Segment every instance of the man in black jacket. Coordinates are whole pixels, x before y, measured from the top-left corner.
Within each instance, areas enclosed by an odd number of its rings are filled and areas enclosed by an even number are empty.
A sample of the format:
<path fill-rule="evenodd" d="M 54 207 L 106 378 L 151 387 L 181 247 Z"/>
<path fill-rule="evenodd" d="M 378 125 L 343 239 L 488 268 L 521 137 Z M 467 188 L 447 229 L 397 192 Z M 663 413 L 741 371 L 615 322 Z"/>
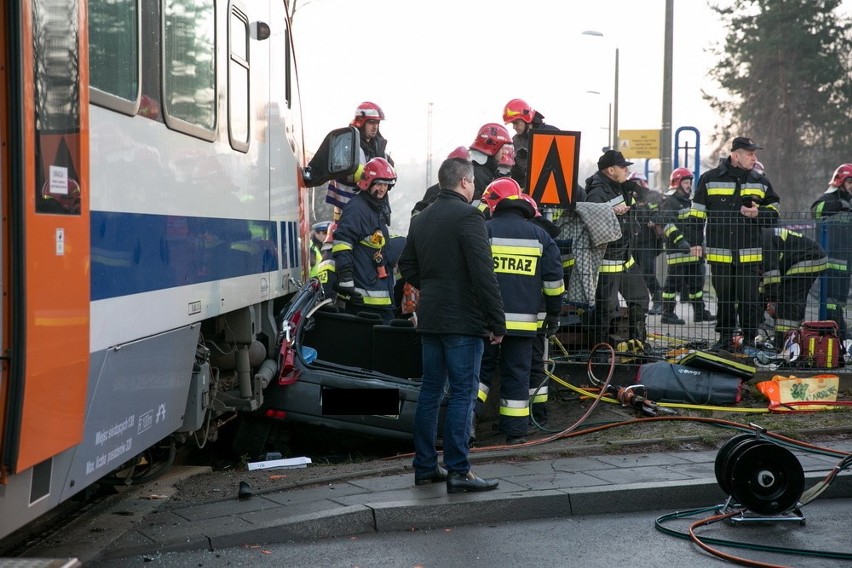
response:
<path fill-rule="evenodd" d="M 446 480 L 448 493 L 496 489 L 497 481 L 482 479 L 471 473 L 468 458 L 470 428 L 485 337 L 492 344 L 499 344 L 506 332 L 503 304 L 494 270 L 484 217 L 470 203 L 475 192 L 473 166 L 468 160 L 453 158 L 443 162 L 439 170 L 440 190 L 436 201 L 412 219 L 407 242 L 398 264 L 402 278 L 421 291 L 417 314 L 423 347 L 423 376 L 415 415 L 414 434 L 415 456 L 413 460 L 416 485 Z M 449 400 L 446 411 L 443 434 L 445 469 L 438 465 L 436 448 L 438 411 L 447 380 L 449 384 Z"/>
<path fill-rule="evenodd" d="M 644 343 L 646 339 L 646 317 L 649 300 L 649 293 L 641 272 L 632 255 L 631 235 L 635 229 L 635 214 L 632 210 L 633 198 L 623 186 L 629 175 L 629 167 L 633 163 L 626 160 L 620 151 L 607 150 L 598 161 L 598 172 L 586 180 L 587 202 L 610 204 L 621 225 L 622 237 L 609 243 L 600 266 L 591 333 L 591 344 L 608 343 L 611 318 L 618 308 L 618 293 L 621 292 L 628 307 L 629 338 Z"/>

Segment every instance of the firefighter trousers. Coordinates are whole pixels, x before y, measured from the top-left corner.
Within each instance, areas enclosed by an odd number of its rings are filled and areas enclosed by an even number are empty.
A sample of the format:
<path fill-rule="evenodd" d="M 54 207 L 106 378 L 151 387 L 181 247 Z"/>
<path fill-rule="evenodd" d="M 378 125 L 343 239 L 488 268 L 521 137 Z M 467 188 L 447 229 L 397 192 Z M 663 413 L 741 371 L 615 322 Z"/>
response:
<path fill-rule="evenodd" d="M 697 261 L 669 265 L 663 293 L 663 312 L 673 312 L 678 292 L 682 303 L 688 301 L 694 305 L 697 315 L 702 315 L 704 307 L 703 296 L 704 272 L 704 262 Z"/>
<path fill-rule="evenodd" d="M 647 313 L 649 301 L 649 293 L 641 271 L 635 263 L 625 271 L 619 272 L 601 272 L 599 276 L 590 332 L 590 348 L 599 343 L 608 343 L 611 326 L 612 318 L 617 315 L 619 305 L 618 298 L 619 291 L 623 297 L 628 307 L 630 337 L 644 342 L 646 338 L 645 318 Z"/>
<path fill-rule="evenodd" d="M 476 407 L 478 416 L 482 414 L 492 384 L 495 371 L 499 367 L 500 377 L 499 430 L 508 437 L 517 437 L 526 435 L 528 429 L 530 409 L 530 373 L 532 358 L 533 344 L 538 336 L 514 336 L 506 335 L 499 346 L 487 345 L 483 357 L 480 369 L 480 384 Z"/>
<path fill-rule="evenodd" d="M 841 341 L 847 339 L 846 308 L 850 285 L 850 273 L 845 270 L 830 269 L 825 271 L 825 278 L 827 279 L 826 302 L 826 314 L 828 318 L 834 321 L 838 324 L 838 334 Z"/>
<path fill-rule="evenodd" d="M 800 326 L 805 316 L 807 297 L 812 286 L 818 274 L 817 273 L 792 276 L 786 276 L 782 278 L 779 297 L 776 305 L 775 324 L 775 349 L 780 349 L 783 344 L 787 332 Z"/>
<path fill-rule="evenodd" d="M 764 307 L 761 300 L 759 288 L 760 284 L 759 277 L 760 263 L 711 263 L 712 276 L 711 280 L 718 298 L 718 308 L 716 330 L 719 334 L 721 339 L 731 338 L 737 326 L 738 315 L 745 342 L 752 343 L 763 318 Z"/>
<path fill-rule="evenodd" d="M 549 394 L 549 385 L 550 381 L 545 372 L 545 345 L 548 340 L 544 335 L 537 335 L 534 339 L 532 347 L 532 352 L 529 395 L 531 403 L 531 412 L 533 419 L 541 425 L 547 421 L 547 408 L 545 404 L 547 402 Z"/>

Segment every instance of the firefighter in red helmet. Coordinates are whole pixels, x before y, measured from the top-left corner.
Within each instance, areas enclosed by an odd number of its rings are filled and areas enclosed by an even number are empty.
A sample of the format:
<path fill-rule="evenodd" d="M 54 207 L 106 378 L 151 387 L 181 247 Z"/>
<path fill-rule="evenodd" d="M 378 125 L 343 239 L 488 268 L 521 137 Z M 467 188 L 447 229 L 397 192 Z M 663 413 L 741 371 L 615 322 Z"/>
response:
<path fill-rule="evenodd" d="M 829 181 L 829 187 L 813 204 L 811 208 L 817 221 L 825 226 L 827 235 L 826 250 L 828 257 L 828 270 L 824 273 L 827 280 L 827 292 L 826 305 L 828 318 L 837 322 L 841 341 L 848 338 L 845 313 L 852 271 L 852 247 L 849 243 L 849 223 L 852 218 L 852 163 L 845 163 L 837 167 Z"/>
<path fill-rule="evenodd" d="M 477 205 L 487 185 L 500 176 L 498 165 L 506 151 L 504 145 L 513 143 L 508 131 L 503 125 L 496 123 L 487 123 L 480 128 L 473 142 L 469 147 L 472 161 L 474 165 L 475 189 L 473 204 Z"/>
<path fill-rule="evenodd" d="M 515 132 L 512 138 L 515 154 L 515 162 L 513 166 L 511 175 L 523 188 L 527 181 L 528 157 L 530 142 L 530 131 L 534 129 L 546 131 L 559 131 L 557 127 L 545 123 L 543 115 L 534 109 L 524 100 L 518 98 L 510 100 L 504 107 L 503 114 L 504 124 L 511 124 Z"/>
<path fill-rule="evenodd" d="M 390 239 L 389 229 L 383 215 L 387 194 L 396 182 L 397 176 L 392 165 L 383 158 L 373 158 L 365 166 L 358 185 L 359 190 L 344 210 L 335 232 L 332 250 L 337 276 L 337 291 L 344 299 L 346 312 L 356 314 L 363 311 L 377 313 L 387 324 L 394 316 L 394 285 L 393 264 L 386 249 Z"/>
<path fill-rule="evenodd" d="M 536 209 L 530 202 L 522 197 L 519 185 L 510 178 L 499 178 L 489 184 L 482 198 L 493 216 L 487 224 L 494 266 L 504 305 L 507 333 L 500 346 L 486 345 L 481 366 L 478 405 L 480 414 L 487 398 L 494 374 L 499 365 L 500 378 L 499 427 L 509 445 L 525 443 L 530 413 L 530 374 L 533 351 L 533 343 L 536 339 L 541 297 L 545 298 L 546 312 L 545 328 L 555 333 L 561 308 L 561 298 L 564 288 L 560 253 L 556 244 L 543 228 L 526 221 L 534 217 Z"/>
<path fill-rule="evenodd" d="M 693 318 L 696 323 L 713 322 L 717 319 L 706 309 L 703 297 L 703 288 L 705 276 L 705 264 L 698 247 L 692 247 L 690 243 L 698 243 L 701 239 L 695 233 L 697 229 L 694 218 L 690 216 L 693 173 L 686 168 L 679 167 L 672 172 L 667 196 L 660 208 L 659 223 L 663 228 L 666 250 L 666 260 L 668 272 L 663 291 L 663 314 L 660 323 L 682 325 L 686 322 L 675 313 L 676 295 L 680 292 L 682 301 L 687 299 L 693 307 Z"/>

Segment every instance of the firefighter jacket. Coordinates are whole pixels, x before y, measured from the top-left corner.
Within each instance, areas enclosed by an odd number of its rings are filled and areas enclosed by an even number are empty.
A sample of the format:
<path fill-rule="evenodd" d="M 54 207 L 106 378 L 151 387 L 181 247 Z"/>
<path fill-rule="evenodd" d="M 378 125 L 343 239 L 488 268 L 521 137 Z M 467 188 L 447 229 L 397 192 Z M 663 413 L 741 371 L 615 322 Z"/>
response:
<path fill-rule="evenodd" d="M 692 199 L 681 191 L 675 191 L 670 195 L 666 197 L 660 207 L 657 217 L 658 224 L 662 226 L 665 240 L 666 254 L 666 261 L 669 266 L 687 263 L 699 262 L 702 258 L 690 254 L 689 246 L 703 242 L 700 232 L 704 225 L 691 215 Z"/>
<path fill-rule="evenodd" d="M 523 211 L 512 203 L 504 201 L 495 211 L 494 218 L 487 222 L 493 265 L 503 300 L 507 335 L 530 336 L 537 334 L 540 300 L 544 295 L 546 315 L 558 316 L 561 312 L 562 298 L 564 287 L 561 258 L 557 245 L 544 229 L 526 220 Z"/>
<path fill-rule="evenodd" d="M 844 191 L 831 186 L 811 207 L 817 221 L 821 222 L 826 227 L 826 247 L 828 254 L 828 268 L 835 270 L 846 272 L 852 267 L 852 241 L 850 241 L 849 228 L 852 224 L 852 197 Z"/>
<path fill-rule="evenodd" d="M 731 165 L 730 157 L 721 161 L 719 166 L 702 174 L 697 185 L 690 213 L 702 227 L 706 220 L 706 244 L 705 257 L 709 263 L 731 264 L 758 263 L 762 261 L 762 229 L 775 227 L 779 216 L 777 207 L 779 199 L 767 177 L 752 170 L 745 170 Z M 749 203 L 757 204 L 759 210 L 757 218 L 748 218 L 741 214 L 740 208 Z M 691 242 L 692 246 L 703 243 Z"/>
<path fill-rule="evenodd" d="M 570 265 L 566 266 L 565 257 L 570 254 L 571 242 L 557 241 L 560 231 L 559 227 L 551 221 L 542 216 L 538 216 L 528 221 L 543 229 L 555 242 L 560 255 L 560 261 L 562 265 L 562 274 L 563 282 L 566 286 L 568 281 L 568 276 L 571 272 Z M 544 326 L 547 313 L 547 297 L 542 295 L 539 304 L 539 308 L 537 326 L 539 335 L 545 332 Z"/>
<path fill-rule="evenodd" d="M 473 165 L 475 190 L 472 200 L 473 205 L 477 205 L 486 187 L 495 179 L 502 176 L 497 168 L 497 164 L 493 156 L 487 155 L 475 149 L 470 149 L 471 157 L 471 161 Z"/>
<path fill-rule="evenodd" d="M 763 257 L 763 282 L 764 294 L 767 301 L 776 301 L 780 299 L 781 282 L 784 277 L 790 277 L 800 275 L 815 275 L 825 270 L 827 266 L 827 256 L 825 252 L 816 242 L 800 233 L 783 228 L 764 229 Z"/>
<path fill-rule="evenodd" d="M 652 250 L 661 252 L 663 245 L 662 232 L 655 222 L 659 208 L 663 200 L 662 195 L 658 192 L 632 182 L 635 187 L 630 192 L 635 204 L 636 214 L 636 232 L 633 237 L 636 250 Z"/>
<path fill-rule="evenodd" d="M 632 207 L 634 203 L 632 197 L 623 190 L 622 185 L 608 178 L 599 171 L 586 179 L 586 198 L 587 202 L 606 204 L 612 208 L 620 204 L 631 206 L 631 210 L 624 214 L 617 217 L 621 230 L 621 237 L 609 243 L 604 256 L 604 261 L 617 261 L 628 262 L 630 258 L 630 237 L 637 232 L 635 213 Z"/>
<path fill-rule="evenodd" d="M 345 286 L 353 281 L 355 291 L 361 294 L 365 305 L 380 308 L 390 308 L 393 304 L 393 293 L 394 287 L 393 266 L 386 247 L 390 239 L 388 228 L 384 220 L 384 200 L 376 200 L 367 191 L 360 191 L 349 203 L 343 213 L 334 234 L 332 251 L 339 285 Z"/>
<path fill-rule="evenodd" d="M 609 243 L 621 237 L 620 224 L 612 208 L 606 204 L 578 202 L 573 209 L 566 212 L 566 218 L 561 227 L 559 239 L 572 242 L 572 253 L 573 268 L 567 285 L 568 291 L 566 300 L 570 303 L 590 308 L 594 306 L 600 266 Z M 563 259 L 563 266 L 567 264 Z"/>
<path fill-rule="evenodd" d="M 417 311 L 418 331 L 422 333 L 485 336 L 489 331 L 501 336 L 506 333 L 503 305 L 497 280 L 494 273 L 485 220 L 478 210 L 467 203 L 462 195 L 452 190 L 442 189 L 433 203 L 412 219 L 405 247 L 398 263 L 402 277 L 421 292 Z"/>

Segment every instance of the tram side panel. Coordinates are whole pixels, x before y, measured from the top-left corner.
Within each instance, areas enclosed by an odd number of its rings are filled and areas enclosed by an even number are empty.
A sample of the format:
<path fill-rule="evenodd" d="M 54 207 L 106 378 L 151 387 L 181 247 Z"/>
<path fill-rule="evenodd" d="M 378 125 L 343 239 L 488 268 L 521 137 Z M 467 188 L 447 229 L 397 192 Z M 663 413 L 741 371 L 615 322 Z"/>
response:
<path fill-rule="evenodd" d="M 89 354 L 83 442 L 50 458 L 50 475 L 33 475 L 33 468 L 9 477 L 0 498 L 0 509 L 16 513 L 0 515 L 0 538 L 90 485 L 149 446 L 185 426 L 184 416 L 203 323 L 216 320 L 247 323 L 235 333 L 244 339 L 270 327 L 270 302 L 295 290 L 292 279 L 301 280 L 300 235 L 307 231 L 300 215 L 296 168 L 302 164 L 297 90 L 285 97 L 286 90 L 271 67 L 285 60 L 285 4 L 273 1 L 239 6 L 245 22 L 268 22 L 273 33 L 267 41 L 247 39 L 250 99 L 246 145 L 235 149 L 229 127 L 229 61 L 234 61 L 227 38 L 235 15 L 228 8 L 236 3 L 216 2 L 216 126 L 210 140 L 173 129 L 163 117 L 169 102 L 144 97 L 145 79 L 134 104 L 117 109 L 107 105 L 89 106 L 91 138 L 91 290 Z M 160 53 L 144 44 L 160 32 L 145 28 L 145 22 L 158 23 L 162 14 L 139 14 L 142 55 Z M 160 3 L 127 2 L 129 7 L 158 11 Z M 35 485 L 40 489 L 38 499 L 33 499 Z M 61 376 L 53 384 L 61 389 Z"/>

